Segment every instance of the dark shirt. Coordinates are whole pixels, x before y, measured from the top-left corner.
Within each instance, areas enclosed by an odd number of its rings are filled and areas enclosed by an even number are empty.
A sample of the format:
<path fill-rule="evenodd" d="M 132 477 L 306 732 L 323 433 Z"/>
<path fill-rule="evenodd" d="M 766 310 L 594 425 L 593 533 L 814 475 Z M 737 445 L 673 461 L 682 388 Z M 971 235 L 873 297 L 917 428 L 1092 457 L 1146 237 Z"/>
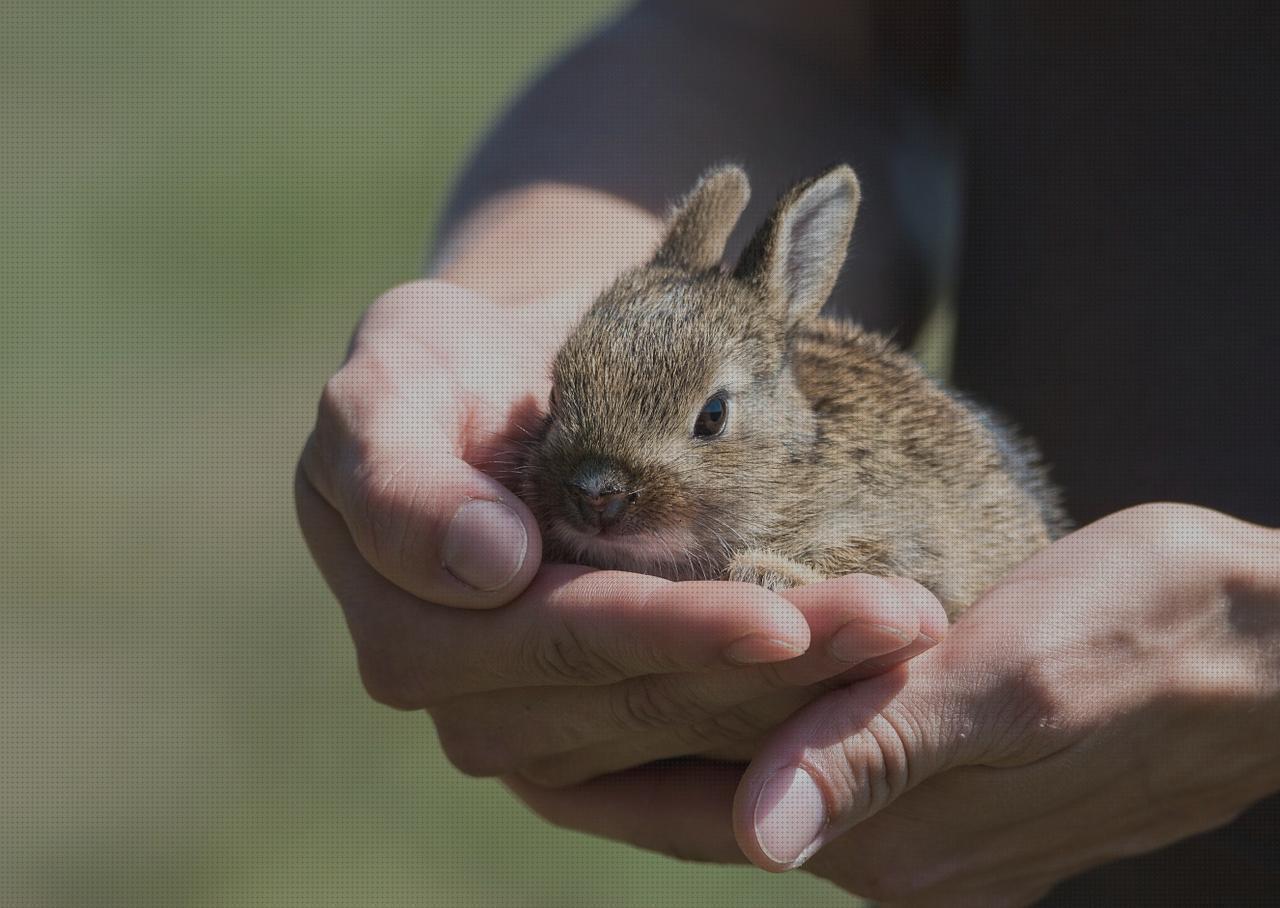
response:
<path fill-rule="evenodd" d="M 964 73 L 961 124 L 967 175 L 958 270 L 958 327 L 954 383 L 997 407 L 1038 440 L 1077 520 L 1083 523 L 1134 503 L 1156 500 L 1195 502 L 1258 523 L 1280 526 L 1280 4 L 1267 2 L 1161 3 L 1037 3 L 1013 1 L 970 3 L 959 56 Z M 1280 904 L 1280 799 L 1272 798 L 1230 825 L 1150 855 L 1117 863 L 1061 885 L 1046 904 Z"/>

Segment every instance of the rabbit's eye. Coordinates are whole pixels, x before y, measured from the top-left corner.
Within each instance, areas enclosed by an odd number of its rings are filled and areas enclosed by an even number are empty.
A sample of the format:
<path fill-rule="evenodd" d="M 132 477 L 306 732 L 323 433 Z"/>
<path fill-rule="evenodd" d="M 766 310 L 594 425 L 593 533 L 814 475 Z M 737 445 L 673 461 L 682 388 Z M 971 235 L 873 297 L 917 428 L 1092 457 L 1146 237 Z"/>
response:
<path fill-rule="evenodd" d="M 697 418 L 694 428 L 694 436 L 699 437 L 712 437 L 720 435 L 724 430 L 727 420 L 728 404 L 724 394 L 716 394 L 705 403 Z"/>

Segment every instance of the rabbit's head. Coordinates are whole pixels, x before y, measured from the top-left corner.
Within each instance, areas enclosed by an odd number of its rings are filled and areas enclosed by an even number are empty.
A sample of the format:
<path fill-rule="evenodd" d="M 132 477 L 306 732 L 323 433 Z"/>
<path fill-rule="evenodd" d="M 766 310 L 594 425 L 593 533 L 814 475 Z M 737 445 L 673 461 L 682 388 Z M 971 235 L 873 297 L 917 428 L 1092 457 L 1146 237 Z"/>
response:
<path fill-rule="evenodd" d="M 732 270 L 720 267 L 725 245 L 749 198 L 748 181 L 741 168 L 728 166 L 710 170 L 674 211 L 664 240 L 650 263 L 623 275 L 594 304 L 556 355 L 549 413 L 527 459 L 523 490 L 554 550 L 578 562 L 679 578 L 715 576 L 731 554 L 777 521 L 784 501 L 802 501 L 818 438 L 814 413 L 798 391 L 790 370 L 787 339 L 791 328 L 815 315 L 831 292 L 844 258 L 859 201 L 859 186 L 851 169 L 841 166 L 787 191 Z"/>

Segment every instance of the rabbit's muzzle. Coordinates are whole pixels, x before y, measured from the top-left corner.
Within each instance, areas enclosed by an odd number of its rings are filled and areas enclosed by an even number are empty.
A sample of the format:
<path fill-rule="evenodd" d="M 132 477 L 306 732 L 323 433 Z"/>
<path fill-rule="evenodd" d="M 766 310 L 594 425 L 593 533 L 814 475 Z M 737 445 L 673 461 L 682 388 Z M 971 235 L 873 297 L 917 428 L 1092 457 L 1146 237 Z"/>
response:
<path fill-rule="evenodd" d="M 566 485 L 571 507 L 585 527 L 601 531 L 617 524 L 638 499 L 638 493 L 630 488 L 624 477 L 617 471 L 594 464 L 585 464 Z"/>

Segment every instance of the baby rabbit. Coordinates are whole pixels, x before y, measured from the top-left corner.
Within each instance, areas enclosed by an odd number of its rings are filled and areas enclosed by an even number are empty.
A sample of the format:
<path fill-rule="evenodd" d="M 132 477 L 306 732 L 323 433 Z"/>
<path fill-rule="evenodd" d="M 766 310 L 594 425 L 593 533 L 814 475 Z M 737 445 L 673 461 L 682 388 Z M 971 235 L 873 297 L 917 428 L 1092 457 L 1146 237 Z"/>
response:
<path fill-rule="evenodd" d="M 953 616 L 991 584 L 1065 529 L 1064 518 L 1029 444 L 1016 439 L 987 414 L 939 386 L 885 338 L 819 315 L 842 266 L 861 197 L 852 169 L 842 165 L 788 190 L 730 272 L 719 265 L 726 242 L 749 199 L 748 177 L 735 165 L 710 169 L 675 210 L 664 240 L 650 263 L 623 275 L 595 301 L 556 356 L 549 413 L 527 449 L 520 491 L 541 523 L 547 558 L 684 579 L 727 578 L 780 589 L 854 572 L 907 576 L 933 590 Z"/>

